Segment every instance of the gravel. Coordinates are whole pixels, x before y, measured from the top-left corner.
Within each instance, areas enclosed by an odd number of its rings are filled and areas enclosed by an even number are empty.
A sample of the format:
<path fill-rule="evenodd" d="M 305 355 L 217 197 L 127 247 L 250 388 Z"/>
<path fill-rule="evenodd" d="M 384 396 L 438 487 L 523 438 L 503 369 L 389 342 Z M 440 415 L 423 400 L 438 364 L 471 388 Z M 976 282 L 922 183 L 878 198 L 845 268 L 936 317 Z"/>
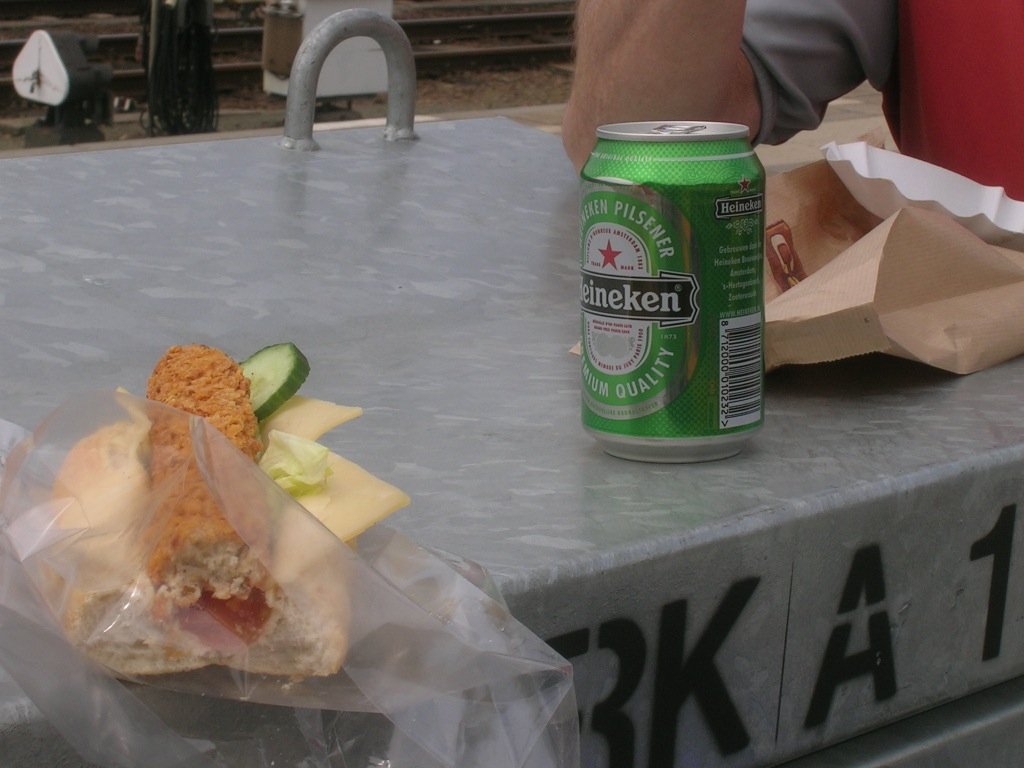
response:
<path fill-rule="evenodd" d="M 472 71 L 459 70 L 437 75 L 422 75 L 417 85 L 417 113 L 431 115 L 564 103 L 568 96 L 572 75 L 571 64 L 539 63 L 515 69 L 489 68 Z M 221 95 L 219 132 L 282 127 L 285 102 L 282 97 L 264 93 L 257 85 L 252 90 Z M 573 4 L 564 0 L 434 0 L 396 0 L 394 16 L 440 15 L 483 11 L 546 10 Z M 12 92 L 0 96 L 0 154 L 26 148 L 26 131 L 46 115 L 46 107 L 20 99 Z M 317 121 L 325 121 L 382 117 L 386 112 L 386 95 L 322 102 L 317 107 Z M 130 104 L 127 109 L 116 109 L 112 125 L 100 126 L 106 142 L 147 138 L 145 104 Z M 113 18 L 87 18 L 62 22 L 85 34 L 120 31 L 119 23 L 133 30 L 137 23 Z M 0 23 L 0 38 L 25 36 L 32 23 Z"/>

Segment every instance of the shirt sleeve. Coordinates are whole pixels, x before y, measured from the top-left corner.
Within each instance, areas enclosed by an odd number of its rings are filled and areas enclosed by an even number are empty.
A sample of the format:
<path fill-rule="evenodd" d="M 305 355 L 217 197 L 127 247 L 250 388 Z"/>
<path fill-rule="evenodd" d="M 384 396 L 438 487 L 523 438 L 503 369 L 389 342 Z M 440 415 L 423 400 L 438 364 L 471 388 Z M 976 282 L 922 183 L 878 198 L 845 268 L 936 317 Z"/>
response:
<path fill-rule="evenodd" d="M 829 103 L 852 90 L 866 80 L 877 89 L 883 89 L 893 67 L 897 34 L 897 0 L 748 0 L 743 36 L 743 50 L 753 68 L 761 101 L 762 118 L 755 142 L 771 144 L 781 143 L 800 131 L 816 128 L 821 122 Z"/>

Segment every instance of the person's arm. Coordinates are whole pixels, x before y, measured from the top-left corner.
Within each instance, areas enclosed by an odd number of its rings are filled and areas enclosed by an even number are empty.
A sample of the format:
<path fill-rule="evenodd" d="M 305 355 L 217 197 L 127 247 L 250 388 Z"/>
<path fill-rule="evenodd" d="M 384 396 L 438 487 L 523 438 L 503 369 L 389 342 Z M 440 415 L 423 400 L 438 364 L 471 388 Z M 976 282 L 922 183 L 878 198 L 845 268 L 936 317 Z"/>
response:
<path fill-rule="evenodd" d="M 594 143 L 596 126 L 607 123 L 641 120 L 711 120 L 737 122 L 750 126 L 755 133 L 760 122 L 760 108 L 754 75 L 741 46 L 746 0 L 580 0 L 577 6 L 576 52 L 574 82 L 564 116 L 562 136 L 567 153 L 577 168 L 582 167 Z"/>
<path fill-rule="evenodd" d="M 831 103 L 865 81 L 880 90 L 886 86 L 892 73 L 897 41 L 897 0 L 748 0 L 744 31 L 744 51 L 756 75 L 762 108 L 762 121 L 756 132 L 757 142 L 772 144 L 784 142 L 798 132 L 817 128 Z"/>

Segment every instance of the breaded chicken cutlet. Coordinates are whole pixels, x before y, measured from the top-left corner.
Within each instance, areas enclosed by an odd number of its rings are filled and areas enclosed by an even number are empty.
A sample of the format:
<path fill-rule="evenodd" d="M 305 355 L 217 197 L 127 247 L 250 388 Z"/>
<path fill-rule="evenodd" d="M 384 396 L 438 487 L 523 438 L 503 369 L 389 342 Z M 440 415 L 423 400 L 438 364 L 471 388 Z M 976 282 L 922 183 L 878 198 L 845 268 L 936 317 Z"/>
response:
<path fill-rule="evenodd" d="M 156 364 L 148 380 L 146 394 L 147 398 L 205 418 L 244 453 L 255 460 L 261 449 L 257 420 L 251 404 L 249 382 L 242 371 L 241 366 L 220 350 L 204 345 L 172 346 Z"/>
<path fill-rule="evenodd" d="M 153 543 L 146 570 L 157 591 L 158 606 L 169 612 L 198 608 L 217 616 L 223 625 L 242 640 L 250 643 L 263 631 L 273 599 L 273 586 L 260 559 L 225 518 L 196 463 L 187 421 L 172 414 L 155 412 L 150 433 L 150 476 L 154 488 L 166 484 L 170 491 L 161 504 L 151 529 Z M 255 461 L 261 449 L 257 422 L 249 397 L 249 383 L 238 364 L 222 351 L 201 344 L 171 347 L 154 367 L 147 386 L 147 398 L 201 417 L 232 441 L 238 449 Z M 247 538 L 265 543 L 265 532 L 254 525 L 246 528 Z"/>

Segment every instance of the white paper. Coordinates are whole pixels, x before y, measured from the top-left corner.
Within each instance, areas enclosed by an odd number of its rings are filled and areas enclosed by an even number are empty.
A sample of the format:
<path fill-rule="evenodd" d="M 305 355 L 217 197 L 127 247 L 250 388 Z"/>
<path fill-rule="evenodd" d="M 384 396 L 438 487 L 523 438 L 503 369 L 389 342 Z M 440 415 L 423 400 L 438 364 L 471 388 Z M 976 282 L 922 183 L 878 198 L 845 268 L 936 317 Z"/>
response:
<path fill-rule="evenodd" d="M 1024 252 L 1024 203 L 1008 197 L 1002 187 L 984 186 L 956 173 L 932 164 L 861 142 L 840 145 L 833 142 L 821 147 L 826 159 L 856 200 L 869 211 L 884 219 L 906 207 L 915 207 L 945 213 L 986 242 Z"/>

